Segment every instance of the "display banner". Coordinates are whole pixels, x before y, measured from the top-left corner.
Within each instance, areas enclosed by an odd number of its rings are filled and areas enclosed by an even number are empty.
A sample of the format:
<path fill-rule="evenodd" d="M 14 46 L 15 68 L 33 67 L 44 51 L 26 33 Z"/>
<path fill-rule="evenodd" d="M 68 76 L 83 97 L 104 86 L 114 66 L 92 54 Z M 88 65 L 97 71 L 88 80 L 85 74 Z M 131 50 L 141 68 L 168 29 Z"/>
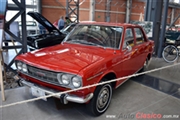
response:
<path fill-rule="evenodd" d="M 5 18 L 7 5 L 7 0 L 0 0 L 0 82 L 1 86 L 2 100 L 5 101 L 4 88 L 3 82 L 2 69 L 2 45 L 4 29 Z"/>

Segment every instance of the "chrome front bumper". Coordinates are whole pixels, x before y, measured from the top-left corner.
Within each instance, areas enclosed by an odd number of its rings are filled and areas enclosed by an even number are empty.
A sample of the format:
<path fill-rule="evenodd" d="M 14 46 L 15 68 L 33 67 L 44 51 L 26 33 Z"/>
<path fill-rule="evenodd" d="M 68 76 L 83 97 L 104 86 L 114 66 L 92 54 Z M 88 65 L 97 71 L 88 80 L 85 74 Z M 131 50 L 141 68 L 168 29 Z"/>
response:
<path fill-rule="evenodd" d="M 93 96 L 93 93 L 91 93 L 89 94 L 84 97 L 73 96 L 68 94 L 62 94 L 54 96 L 54 97 L 58 98 L 63 102 L 61 103 L 67 104 L 69 102 L 81 103 L 85 103 L 89 101 Z M 46 95 L 55 94 L 59 92 L 60 91 L 57 91 L 43 87 L 36 85 L 33 83 L 27 81 L 23 79 L 21 79 L 19 80 L 20 84 L 22 84 L 31 88 L 39 89 L 37 90 L 39 91 L 43 91 Z"/>

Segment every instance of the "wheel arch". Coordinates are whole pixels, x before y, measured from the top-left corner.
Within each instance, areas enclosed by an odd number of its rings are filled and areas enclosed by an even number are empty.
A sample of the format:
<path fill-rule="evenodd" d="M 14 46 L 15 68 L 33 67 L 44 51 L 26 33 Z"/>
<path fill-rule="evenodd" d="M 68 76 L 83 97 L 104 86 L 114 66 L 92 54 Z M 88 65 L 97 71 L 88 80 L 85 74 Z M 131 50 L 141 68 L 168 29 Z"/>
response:
<path fill-rule="evenodd" d="M 89 102 L 87 105 L 86 103 L 87 107 L 87 108 L 92 115 L 94 116 L 98 116 L 104 113 L 108 108 L 112 98 L 112 94 L 113 86 L 115 86 L 115 82 L 113 83 L 110 85 L 111 84 L 106 84 L 98 86 L 96 88 L 94 92 L 94 96 L 93 97 Z M 102 75 L 102 77 L 101 77 L 99 82 L 111 80 L 111 79 L 116 78 L 116 76 L 114 72 L 109 72 L 107 73 Z M 104 100 L 108 101 L 103 103 L 99 102 L 102 100 L 98 99 L 105 94 L 103 89 L 105 88 L 107 88 L 109 92 L 106 92 L 106 93 L 108 97 L 109 98 Z M 102 98 L 104 98 L 103 96 Z M 102 91 L 103 90 L 103 93 Z M 104 94 L 101 94 L 102 93 Z M 102 95 L 99 95 L 100 94 Z"/>
<path fill-rule="evenodd" d="M 117 78 L 115 73 L 111 71 L 111 72 L 106 73 L 101 79 L 100 82 L 103 81 L 105 80 L 103 79 L 107 79 L 104 81 L 113 80 L 111 79 L 116 79 Z M 112 84 L 112 88 L 115 88 L 116 84 L 116 81 L 111 83 Z"/>

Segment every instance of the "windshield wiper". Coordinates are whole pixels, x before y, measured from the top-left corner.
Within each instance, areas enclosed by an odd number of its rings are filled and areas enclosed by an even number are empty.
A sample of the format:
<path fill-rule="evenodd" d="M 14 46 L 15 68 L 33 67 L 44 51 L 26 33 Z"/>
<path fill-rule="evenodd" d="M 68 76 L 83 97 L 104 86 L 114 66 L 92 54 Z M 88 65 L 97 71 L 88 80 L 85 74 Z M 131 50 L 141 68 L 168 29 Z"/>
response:
<path fill-rule="evenodd" d="M 91 42 L 89 42 L 85 41 L 86 44 L 91 45 L 98 46 L 99 47 L 103 47 L 104 49 L 104 46 Z"/>
<path fill-rule="evenodd" d="M 82 40 L 80 42 L 83 44 L 96 46 L 100 47 L 105 49 L 105 47 L 101 45 L 95 43 Z"/>

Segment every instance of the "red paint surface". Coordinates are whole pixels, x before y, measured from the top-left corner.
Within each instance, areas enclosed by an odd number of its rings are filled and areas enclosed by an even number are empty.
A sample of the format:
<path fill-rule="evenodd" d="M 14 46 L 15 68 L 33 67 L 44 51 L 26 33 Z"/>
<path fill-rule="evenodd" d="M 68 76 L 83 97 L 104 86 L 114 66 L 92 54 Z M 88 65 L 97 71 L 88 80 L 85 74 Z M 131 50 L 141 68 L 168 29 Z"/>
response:
<path fill-rule="evenodd" d="M 102 78 L 109 73 L 114 73 L 117 78 L 133 74 L 142 68 L 145 61 L 149 54 L 151 56 L 153 51 L 154 41 L 148 40 L 143 30 L 142 29 L 144 36 L 145 42 L 139 45 L 135 45 L 130 52 L 127 50 L 122 50 L 122 43 L 119 49 L 112 49 L 106 48 L 106 49 L 94 46 L 90 46 L 77 44 L 72 44 L 68 43 L 60 44 L 55 46 L 49 47 L 32 52 L 27 53 L 17 56 L 16 59 L 25 62 L 25 63 L 35 67 L 52 71 L 69 73 L 76 74 L 83 77 L 83 86 L 90 85 L 95 83 L 99 83 Z M 137 27 L 143 29 L 139 26 L 127 24 L 105 23 L 89 22 L 80 24 L 94 24 L 110 26 L 121 26 L 125 29 L 123 33 L 125 33 L 126 28 L 132 28 Z M 41 85 L 63 91 L 68 89 L 46 83 L 41 82 L 38 80 L 22 75 L 24 78 Z M 83 96 L 91 92 L 94 92 L 95 88 L 91 88 L 74 93 L 75 95 Z M 117 87 L 119 85 L 126 80 L 122 80 L 115 83 Z M 98 74 L 100 75 L 93 77 L 90 81 L 88 79 Z M 121 44 L 124 40 L 124 35 L 122 35 L 122 39 Z M 136 42 L 135 38 L 134 39 Z"/>

